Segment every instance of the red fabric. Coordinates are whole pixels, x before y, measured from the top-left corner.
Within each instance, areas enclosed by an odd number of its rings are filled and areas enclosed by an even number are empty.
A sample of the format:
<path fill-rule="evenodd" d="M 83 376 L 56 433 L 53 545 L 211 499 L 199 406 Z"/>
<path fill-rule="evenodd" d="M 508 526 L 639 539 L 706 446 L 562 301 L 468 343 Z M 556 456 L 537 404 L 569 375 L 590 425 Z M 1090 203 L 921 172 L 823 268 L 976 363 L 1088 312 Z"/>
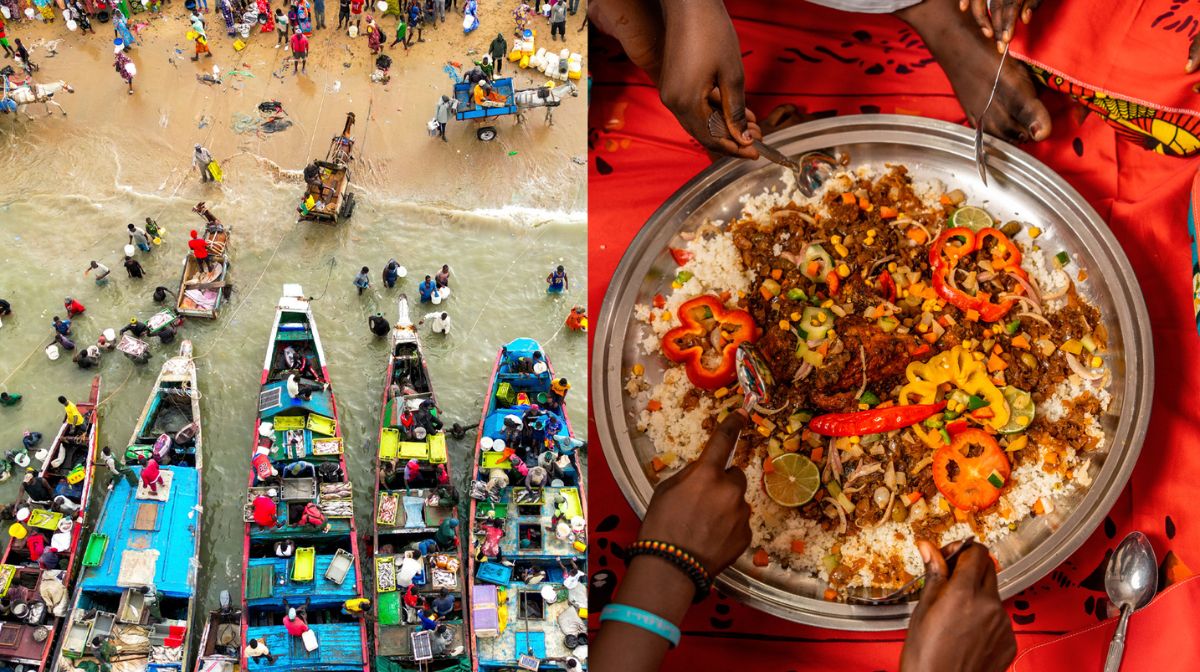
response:
<path fill-rule="evenodd" d="M 293 54 L 302 55 L 307 54 L 309 44 L 307 39 L 303 33 L 297 32 L 292 37 L 290 42 L 291 50 L 295 53 Z"/>
<path fill-rule="evenodd" d="M 40 557 L 46 547 L 46 539 L 39 533 L 28 536 L 26 545 L 29 555 L 31 561 L 37 561 Z"/>
<path fill-rule="evenodd" d="M 1029 589 L 1007 602 L 1022 651 L 1106 619 L 1108 606 L 1103 587 L 1103 568 L 1109 553 L 1127 532 L 1137 528 L 1147 533 L 1174 580 L 1188 575 L 1186 563 L 1200 563 L 1200 510 L 1191 505 L 1200 464 L 1200 413 L 1190 401 L 1200 357 L 1191 312 L 1191 266 L 1186 230 L 1188 192 L 1197 161 L 1159 156 L 1121 138 L 1095 115 L 1081 120 L 1078 106 L 1059 93 L 1042 96 L 1052 111 L 1054 128 L 1051 140 L 1024 148 L 1058 172 L 1098 210 L 1125 249 L 1146 298 L 1157 356 L 1154 409 L 1141 457 L 1130 482 L 1103 524 L 1071 558 Z M 912 30 L 892 17 L 847 14 L 802 3 L 790 4 L 788 13 L 771 3 L 729 2 L 745 61 L 748 103 L 761 117 L 783 102 L 819 117 L 867 112 L 917 114 L 963 124 L 965 118 L 943 74 Z M 654 209 L 710 162 L 659 102 L 657 93 L 608 39 L 592 39 L 591 48 L 595 69 L 589 123 L 589 199 L 596 204 L 589 216 L 590 306 L 598 308 L 624 250 Z M 904 632 L 860 633 L 817 629 L 774 618 L 716 594 L 693 608 L 683 625 L 683 642 L 667 657 L 663 670 L 896 670 Z M 600 614 L 624 569 L 624 547 L 636 539 L 639 521 L 612 479 L 602 448 L 590 452 L 589 486 L 593 529 L 590 565 L 593 576 L 591 613 Z M 1050 26 L 1085 52 L 1083 62 L 1098 70 L 1131 55 L 1087 34 L 1062 25 Z M 1126 656 L 1124 670 L 1190 670 L 1196 657 L 1176 655 L 1180 647 L 1160 646 L 1156 655 Z M 1140 44 L 1138 60 L 1165 61 L 1182 76 L 1186 52 L 1180 53 L 1173 39 Z M 1060 653 L 1021 670 L 1084 670 L 1070 648 L 1045 647 Z M 1183 600 L 1171 612 L 1177 633 L 1185 623 L 1200 621 L 1196 600 Z M 594 408 L 589 416 L 611 410 Z"/>
<path fill-rule="evenodd" d="M 286 616 L 283 619 L 283 623 L 287 632 L 293 636 L 301 636 L 309 629 L 305 621 L 298 616 L 297 618 L 293 619 Z"/>
<path fill-rule="evenodd" d="M 73 318 L 74 316 L 82 313 L 86 310 L 83 304 L 76 300 L 68 301 L 64 305 L 69 317 Z"/>
<path fill-rule="evenodd" d="M 196 259 L 202 260 L 208 257 L 207 243 L 204 239 L 194 238 L 188 241 L 188 245 Z"/>
<path fill-rule="evenodd" d="M 142 483 L 148 487 L 157 484 L 160 480 L 160 469 L 158 463 L 152 458 L 143 468 L 141 474 Z"/>
<path fill-rule="evenodd" d="M 277 511 L 277 506 L 274 500 L 264 495 L 257 496 L 253 503 L 253 517 L 255 522 L 262 527 L 274 527 L 276 523 Z"/>

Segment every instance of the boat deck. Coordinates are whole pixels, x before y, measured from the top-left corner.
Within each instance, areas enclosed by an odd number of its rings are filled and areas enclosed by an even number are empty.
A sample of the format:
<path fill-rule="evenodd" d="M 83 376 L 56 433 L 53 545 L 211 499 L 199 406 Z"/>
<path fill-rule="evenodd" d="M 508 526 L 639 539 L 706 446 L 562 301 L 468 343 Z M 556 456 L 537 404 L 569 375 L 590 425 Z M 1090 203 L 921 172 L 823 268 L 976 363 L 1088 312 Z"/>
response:
<path fill-rule="evenodd" d="M 263 660 L 253 663 L 250 669 L 268 672 L 337 672 L 354 671 L 361 672 L 364 668 L 361 625 L 353 623 L 310 623 L 309 628 L 315 633 L 319 646 L 315 651 L 308 652 L 299 637 L 290 636 L 281 626 L 251 626 L 247 628 L 246 638 L 264 640 L 272 654 L 280 657 L 272 665 Z"/>
<path fill-rule="evenodd" d="M 335 556 L 318 554 L 314 559 L 310 576 L 306 578 L 303 574 L 297 574 L 296 558 L 250 558 L 246 591 L 246 601 L 249 606 L 265 608 L 281 604 L 281 600 L 286 599 L 292 605 L 301 604 L 310 598 L 312 607 L 339 607 L 346 600 L 357 596 L 356 583 L 356 567 L 352 564 L 341 586 L 323 579 Z"/>
<path fill-rule="evenodd" d="M 169 483 L 159 486 L 160 495 L 165 488 L 168 493 L 161 499 L 148 499 L 137 496 L 145 490 L 139 486 L 137 491 L 122 479 L 116 482 L 96 527 L 96 533 L 107 535 L 108 545 L 99 566 L 86 568 L 80 584 L 84 592 L 119 594 L 129 587 L 153 585 L 160 594 L 171 597 L 190 598 L 194 589 L 190 582 L 197 517 L 199 475 L 196 469 L 168 466 L 160 469 Z M 141 467 L 132 467 L 140 477 Z"/>

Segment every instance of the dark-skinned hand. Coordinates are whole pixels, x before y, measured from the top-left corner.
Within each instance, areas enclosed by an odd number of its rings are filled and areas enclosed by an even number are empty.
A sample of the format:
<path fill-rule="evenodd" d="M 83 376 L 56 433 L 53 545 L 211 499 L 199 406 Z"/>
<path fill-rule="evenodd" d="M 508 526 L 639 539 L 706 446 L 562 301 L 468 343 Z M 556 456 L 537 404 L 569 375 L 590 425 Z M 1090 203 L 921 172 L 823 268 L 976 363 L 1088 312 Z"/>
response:
<path fill-rule="evenodd" d="M 1003 51 L 1004 46 L 1011 40 L 1018 15 L 1023 23 L 1029 24 L 1034 10 L 1041 4 L 1042 0 L 959 0 L 959 9 L 964 12 L 970 11 L 984 36 L 996 41 L 998 50 Z"/>
<path fill-rule="evenodd" d="M 940 549 L 922 540 L 918 545 L 925 563 L 926 578 L 919 603 L 912 616 L 901 658 L 901 672 L 1004 672 L 1016 655 L 1016 643 L 1009 617 L 1000 601 L 995 566 L 984 544 L 973 544 L 959 555 L 952 571 L 944 559 L 961 541 Z"/>
<path fill-rule="evenodd" d="M 750 509 L 745 499 L 746 479 L 741 470 L 735 467 L 726 470 L 728 459 L 735 447 L 738 435 L 747 422 L 747 416 L 740 409 L 730 414 L 719 424 L 700 457 L 657 487 L 641 527 L 640 538 L 657 540 L 674 544 L 694 555 L 714 577 L 734 562 L 749 545 L 751 538 L 749 523 Z"/>
<path fill-rule="evenodd" d="M 738 38 L 724 4 L 718 0 L 664 0 L 662 4 L 665 29 L 662 63 L 662 76 L 659 85 L 661 101 L 676 117 L 683 128 L 708 150 L 721 154 L 754 160 L 759 154 L 751 145 L 753 138 L 762 136 L 745 106 L 744 75 Z M 732 140 L 714 138 L 707 127 L 707 120 L 714 110 L 721 110 Z"/>

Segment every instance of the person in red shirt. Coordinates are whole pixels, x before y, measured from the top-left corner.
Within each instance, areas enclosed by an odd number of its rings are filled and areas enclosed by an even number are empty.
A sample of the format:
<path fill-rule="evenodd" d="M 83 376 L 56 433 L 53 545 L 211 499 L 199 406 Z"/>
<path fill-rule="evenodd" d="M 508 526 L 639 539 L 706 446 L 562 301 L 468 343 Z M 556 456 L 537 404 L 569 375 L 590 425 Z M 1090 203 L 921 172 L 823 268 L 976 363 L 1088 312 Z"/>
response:
<path fill-rule="evenodd" d="M 290 608 L 283 620 L 283 624 L 288 634 L 296 637 L 300 637 L 309 630 L 303 614 L 297 612 L 296 608 Z"/>
<path fill-rule="evenodd" d="M 291 39 L 290 44 L 293 56 L 294 74 L 297 74 L 297 68 L 306 73 L 306 62 L 309 46 L 308 40 L 299 28 L 297 27 Z"/>
<path fill-rule="evenodd" d="M 196 230 L 191 230 L 188 245 L 193 255 L 196 259 L 200 267 L 205 271 L 209 270 L 210 264 L 206 239 L 199 238 Z"/>
<path fill-rule="evenodd" d="M 156 460 L 150 459 L 142 470 L 141 475 L 141 479 L 142 485 L 149 489 L 151 494 L 157 494 L 157 486 L 165 482 L 160 472 L 160 468 Z"/>
<path fill-rule="evenodd" d="M 267 495 L 260 495 L 255 498 L 253 502 L 253 518 L 255 523 L 264 528 L 272 528 L 276 526 L 277 522 L 277 504 L 273 497 L 276 491 L 272 489 Z"/>
<path fill-rule="evenodd" d="M 351 0 L 350 5 L 351 15 L 356 27 L 356 32 L 361 32 L 361 23 L 365 1 L 366 0 Z"/>
<path fill-rule="evenodd" d="M 70 297 L 66 297 L 64 301 L 64 306 L 69 318 L 74 318 L 76 315 L 84 313 L 86 309 L 83 304 Z"/>
<path fill-rule="evenodd" d="M 15 52 L 9 42 L 6 36 L 5 23 L 3 19 L 0 19 L 0 46 L 2 46 L 8 58 L 12 58 L 15 56 Z"/>

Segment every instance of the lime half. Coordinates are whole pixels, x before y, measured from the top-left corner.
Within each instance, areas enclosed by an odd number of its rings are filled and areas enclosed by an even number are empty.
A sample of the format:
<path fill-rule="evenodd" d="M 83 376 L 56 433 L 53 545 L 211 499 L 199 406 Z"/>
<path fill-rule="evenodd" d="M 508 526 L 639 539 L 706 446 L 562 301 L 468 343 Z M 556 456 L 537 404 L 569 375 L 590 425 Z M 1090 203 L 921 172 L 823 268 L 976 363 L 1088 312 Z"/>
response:
<path fill-rule="evenodd" d="M 997 430 L 1005 434 L 1012 434 L 1027 430 L 1035 417 L 1035 406 L 1029 393 L 1016 387 L 1006 386 L 1001 391 L 1010 409 L 1010 418 L 1008 423 Z"/>
<path fill-rule="evenodd" d="M 964 206 L 954 211 L 951 217 L 951 224 L 956 227 L 964 227 L 976 232 L 984 228 L 993 226 L 994 222 L 990 215 L 984 209 L 974 206 Z"/>
<path fill-rule="evenodd" d="M 769 497 L 780 505 L 791 507 L 799 506 L 810 501 L 821 485 L 819 472 L 815 464 L 806 457 L 795 453 L 786 453 L 771 459 L 771 471 L 764 474 L 764 486 Z"/>

